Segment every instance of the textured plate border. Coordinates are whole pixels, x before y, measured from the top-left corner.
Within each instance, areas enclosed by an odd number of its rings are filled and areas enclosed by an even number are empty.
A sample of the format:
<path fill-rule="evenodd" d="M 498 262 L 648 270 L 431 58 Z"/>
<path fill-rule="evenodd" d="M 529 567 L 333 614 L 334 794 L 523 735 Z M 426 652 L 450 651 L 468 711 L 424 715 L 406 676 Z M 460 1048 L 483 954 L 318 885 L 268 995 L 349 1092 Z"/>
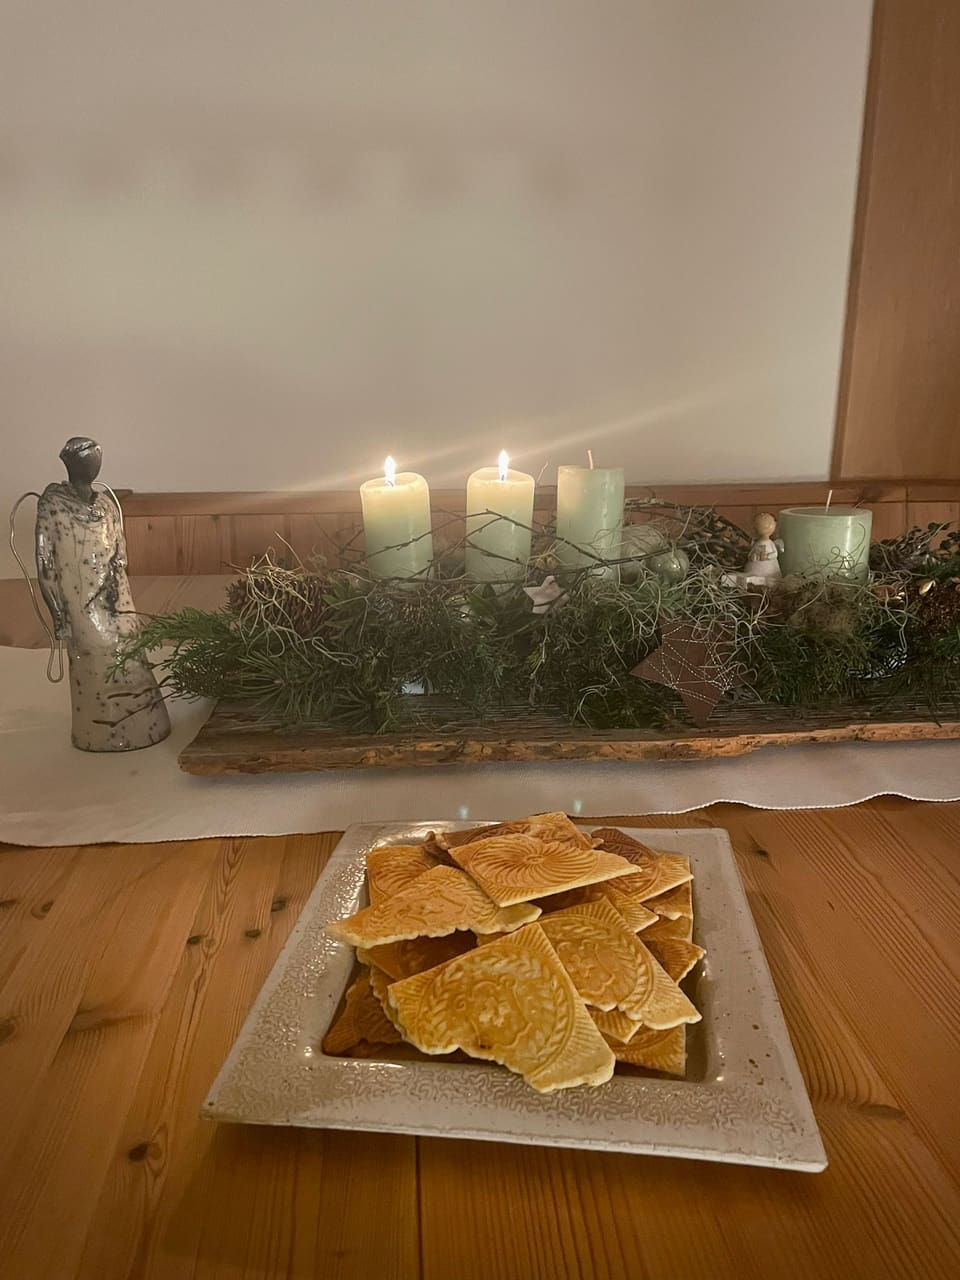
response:
<path fill-rule="evenodd" d="M 356 909 L 362 899 L 365 851 L 381 842 L 416 842 L 431 829 L 456 830 L 473 824 L 437 821 L 418 824 L 361 824 L 349 827 L 329 860 L 258 997 L 203 1106 L 203 1115 L 221 1121 L 394 1132 L 665 1155 L 816 1171 L 826 1168 L 826 1157 L 726 832 L 718 829 L 645 830 L 642 837 L 656 847 L 686 854 L 694 867 L 698 938 L 708 950 L 697 985 L 706 1049 L 701 1081 L 674 1081 L 650 1077 L 618 1076 L 599 1089 L 579 1088 L 541 1096 L 507 1071 L 492 1066 L 332 1058 L 318 1049 L 354 965 L 352 949 L 326 935 L 326 924 Z"/>

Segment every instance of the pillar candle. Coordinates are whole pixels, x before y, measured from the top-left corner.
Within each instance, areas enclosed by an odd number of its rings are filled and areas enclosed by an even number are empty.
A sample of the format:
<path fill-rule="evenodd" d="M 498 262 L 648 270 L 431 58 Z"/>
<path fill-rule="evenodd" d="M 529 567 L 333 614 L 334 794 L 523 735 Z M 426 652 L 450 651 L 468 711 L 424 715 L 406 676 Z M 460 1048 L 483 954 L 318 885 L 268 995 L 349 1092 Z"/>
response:
<path fill-rule="evenodd" d="M 465 554 L 467 575 L 481 581 L 522 579 L 531 550 L 531 525 L 533 514 L 535 483 L 533 476 L 510 468 L 507 454 L 501 451 L 497 467 L 479 468 L 468 478 L 466 506 L 467 513 L 466 530 L 468 541 Z M 506 518 L 498 519 L 485 513 L 489 511 Z"/>
<path fill-rule="evenodd" d="M 425 477 L 413 472 L 396 472 L 394 459 L 387 457 L 384 478 L 371 479 L 361 485 L 360 491 L 368 564 L 373 576 L 409 578 L 425 571 L 433 559 L 432 527 L 429 490 Z"/>
<path fill-rule="evenodd" d="M 861 508 L 816 506 L 789 508 L 780 512 L 777 531 L 785 548 L 779 558 L 782 574 L 796 574 L 819 579 L 835 577 L 863 583 L 868 578 L 868 562 L 872 523 L 872 512 Z"/>
<path fill-rule="evenodd" d="M 558 467 L 557 509 L 557 559 L 568 567 L 587 567 L 596 561 L 576 548 L 584 548 L 607 559 L 617 559 L 620 555 L 624 509 L 624 473 L 622 468 L 597 468 L 566 465 Z"/>

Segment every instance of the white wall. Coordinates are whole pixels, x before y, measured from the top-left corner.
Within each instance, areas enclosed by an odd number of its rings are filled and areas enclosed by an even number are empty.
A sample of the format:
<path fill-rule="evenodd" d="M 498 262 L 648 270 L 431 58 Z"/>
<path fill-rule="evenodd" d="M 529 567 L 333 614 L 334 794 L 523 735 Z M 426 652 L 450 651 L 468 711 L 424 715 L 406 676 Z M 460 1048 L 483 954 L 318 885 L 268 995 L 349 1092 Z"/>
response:
<path fill-rule="evenodd" d="M 3 0 L 0 57 L 0 354 L 2 391 L 0 500 L 59 477 L 58 447 L 69 434 L 94 434 L 106 447 L 105 480 L 142 489 L 341 488 L 377 472 L 386 451 L 438 484 L 455 483 L 505 445 L 528 470 L 581 458 L 589 441 L 601 462 L 624 462 L 632 482 L 820 478 L 826 474 L 832 431 L 869 33 L 870 0 L 229 0 Z"/>

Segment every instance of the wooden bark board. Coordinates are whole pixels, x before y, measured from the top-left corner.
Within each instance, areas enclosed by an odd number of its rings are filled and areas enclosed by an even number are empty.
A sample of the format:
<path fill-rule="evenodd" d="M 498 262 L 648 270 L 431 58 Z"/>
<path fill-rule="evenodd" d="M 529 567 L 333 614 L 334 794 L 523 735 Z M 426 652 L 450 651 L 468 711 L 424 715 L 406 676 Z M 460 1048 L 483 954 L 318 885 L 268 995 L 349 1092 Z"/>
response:
<path fill-rule="evenodd" d="M 383 734 L 353 733 L 320 725 L 285 728 L 242 705 L 220 704 L 179 758 L 180 768 L 191 774 L 203 775 L 504 762 L 691 760 L 745 755 L 761 747 L 823 742 L 868 741 L 878 742 L 960 738 L 960 714 L 954 709 L 938 720 L 914 700 L 896 703 L 872 704 L 795 715 L 780 707 L 730 704 L 719 708 L 708 727 L 673 727 L 668 730 L 594 730 L 569 724 L 559 716 L 514 710 L 477 722 L 449 707 L 436 725 L 416 724 L 401 732 Z"/>

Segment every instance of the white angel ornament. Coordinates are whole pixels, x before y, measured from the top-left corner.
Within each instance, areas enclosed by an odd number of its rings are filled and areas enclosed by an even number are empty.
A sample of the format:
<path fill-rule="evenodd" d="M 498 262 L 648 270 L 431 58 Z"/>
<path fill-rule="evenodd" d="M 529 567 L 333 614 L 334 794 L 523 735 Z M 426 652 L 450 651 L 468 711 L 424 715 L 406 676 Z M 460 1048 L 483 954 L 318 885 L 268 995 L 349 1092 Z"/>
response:
<path fill-rule="evenodd" d="M 754 529 L 757 536 L 753 542 L 743 572 L 746 579 L 759 578 L 764 586 L 782 577 L 778 557 L 783 548 L 783 541 L 774 537 L 777 525 L 776 518 L 770 513 L 764 512 L 756 515 L 754 519 Z"/>

